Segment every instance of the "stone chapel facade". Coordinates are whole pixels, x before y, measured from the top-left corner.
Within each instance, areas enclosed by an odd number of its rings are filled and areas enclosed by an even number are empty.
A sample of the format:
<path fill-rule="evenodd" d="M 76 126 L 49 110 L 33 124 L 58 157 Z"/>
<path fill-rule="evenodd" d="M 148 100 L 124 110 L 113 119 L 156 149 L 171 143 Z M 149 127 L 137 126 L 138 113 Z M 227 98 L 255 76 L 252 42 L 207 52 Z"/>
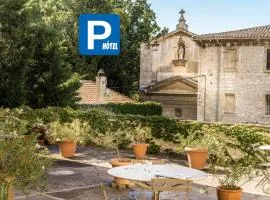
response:
<path fill-rule="evenodd" d="M 270 25 L 233 31 L 209 34 L 197 35 L 189 31 L 184 16 L 184 10 L 180 11 L 181 16 L 178 24 L 176 30 L 158 38 L 150 42 L 141 44 L 140 79 L 140 96 L 143 101 L 150 100 L 160 102 L 163 107 L 163 114 L 168 116 L 177 117 L 181 119 L 188 119 L 211 122 L 217 122 L 238 123 L 236 122 L 249 123 L 270 124 Z"/>

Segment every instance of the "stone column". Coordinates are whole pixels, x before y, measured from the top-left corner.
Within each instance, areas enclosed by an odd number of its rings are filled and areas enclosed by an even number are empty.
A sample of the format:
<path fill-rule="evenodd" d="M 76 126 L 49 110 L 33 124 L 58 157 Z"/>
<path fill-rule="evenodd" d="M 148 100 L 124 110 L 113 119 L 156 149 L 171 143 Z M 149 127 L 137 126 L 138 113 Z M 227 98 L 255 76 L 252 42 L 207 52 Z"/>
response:
<path fill-rule="evenodd" d="M 152 67 L 151 79 L 151 83 L 156 83 L 157 81 L 158 65 L 159 55 L 158 57 L 159 44 L 157 43 L 155 43 L 150 46 L 152 46 L 151 50 L 152 48 L 152 65 L 151 69 Z"/>

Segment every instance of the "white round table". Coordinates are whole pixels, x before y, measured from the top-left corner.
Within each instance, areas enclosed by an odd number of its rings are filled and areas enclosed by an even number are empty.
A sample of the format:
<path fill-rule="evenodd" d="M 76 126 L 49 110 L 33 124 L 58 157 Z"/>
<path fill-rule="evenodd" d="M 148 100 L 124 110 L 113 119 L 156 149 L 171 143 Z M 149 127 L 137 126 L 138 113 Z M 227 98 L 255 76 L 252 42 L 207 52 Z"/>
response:
<path fill-rule="evenodd" d="M 154 178 L 162 177 L 166 178 L 183 179 L 188 179 L 192 180 L 205 179 L 208 177 L 208 174 L 199 170 L 194 169 L 174 164 L 153 165 L 147 164 L 133 164 L 135 165 L 131 165 L 116 167 L 113 168 L 108 170 L 108 174 L 109 174 L 115 177 L 122 178 L 130 180 L 146 182 L 150 181 Z"/>
<path fill-rule="evenodd" d="M 263 150 L 270 151 L 270 145 L 262 145 L 264 146 L 259 146 L 259 149 Z"/>

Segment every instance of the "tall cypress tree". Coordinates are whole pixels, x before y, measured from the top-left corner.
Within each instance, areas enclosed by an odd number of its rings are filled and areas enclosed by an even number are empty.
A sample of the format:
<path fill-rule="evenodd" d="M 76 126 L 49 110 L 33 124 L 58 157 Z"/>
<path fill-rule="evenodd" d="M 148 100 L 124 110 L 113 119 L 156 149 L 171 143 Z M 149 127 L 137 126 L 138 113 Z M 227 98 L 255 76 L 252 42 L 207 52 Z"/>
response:
<path fill-rule="evenodd" d="M 27 35 L 24 33 L 28 26 L 27 21 L 27 14 L 22 10 L 27 0 L 22 0 L 18 1 L 14 0 L 9 1 L 7 0 L 0 0 L 0 75 L 0 106 L 9 107 L 16 107 L 26 102 L 26 95 L 25 84 L 28 65 L 31 60 L 32 50 L 26 48 L 27 42 Z"/>
<path fill-rule="evenodd" d="M 75 102 L 74 96 L 76 91 L 79 87 L 78 76 L 73 76 L 70 64 L 66 60 L 65 54 L 61 49 L 59 43 L 59 39 L 56 30 L 53 29 L 44 24 L 40 24 L 34 27 L 32 31 L 32 40 L 36 40 L 32 47 L 35 49 L 34 53 L 32 57 L 32 62 L 28 66 L 27 80 L 26 82 L 27 100 L 28 100 L 27 104 L 35 108 L 43 107 L 48 106 L 72 106 Z"/>
<path fill-rule="evenodd" d="M 42 8 L 44 1 L 38 0 L 30 0 L 14 1 L 1 0 L 0 14 L 2 27 L 1 29 L 2 35 L 1 43 L 0 62 L 1 83 L 0 84 L 0 106 L 11 107 L 16 107 L 25 104 L 35 108 L 50 106 L 73 106 L 76 100 L 75 96 L 76 92 L 79 87 L 79 76 L 72 72 L 70 63 L 67 60 L 66 52 L 61 43 L 63 39 L 61 33 L 57 27 L 52 25 L 45 20 L 56 12 L 47 12 L 46 14 Z"/>

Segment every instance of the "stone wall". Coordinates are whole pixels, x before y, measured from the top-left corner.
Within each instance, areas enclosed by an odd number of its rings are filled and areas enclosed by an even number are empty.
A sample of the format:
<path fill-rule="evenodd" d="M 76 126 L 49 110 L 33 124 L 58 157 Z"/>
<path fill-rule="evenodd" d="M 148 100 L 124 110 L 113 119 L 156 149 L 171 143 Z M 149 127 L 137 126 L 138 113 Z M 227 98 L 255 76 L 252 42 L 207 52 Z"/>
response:
<path fill-rule="evenodd" d="M 270 72 L 266 70 L 266 54 L 267 48 L 270 48 L 270 44 L 256 41 L 234 41 L 220 44 L 216 41 L 209 42 L 205 47 L 199 46 L 196 42 L 192 40 L 192 35 L 185 34 L 180 31 L 168 35 L 161 38 L 148 45 L 143 43 L 141 47 L 140 86 L 140 90 L 168 78 L 177 76 L 186 77 L 192 77 L 197 76 L 198 86 L 197 99 L 192 103 L 197 103 L 197 109 L 195 104 L 191 110 L 185 109 L 192 114 L 192 118 L 196 118 L 200 121 L 219 121 L 231 123 L 246 122 L 253 123 L 266 124 L 270 124 L 270 116 L 265 115 L 266 107 L 265 95 L 270 93 Z M 162 103 L 164 108 L 164 115 L 168 115 L 173 116 L 176 107 L 184 104 L 179 100 L 177 104 L 171 102 L 177 99 L 175 94 L 181 96 L 179 89 L 178 92 L 167 93 L 162 99 L 157 99 L 157 101 Z M 184 66 L 176 66 L 173 62 L 177 57 L 177 49 L 180 38 L 184 43 L 186 47 L 186 54 L 185 58 L 186 62 Z M 235 95 L 235 113 L 224 113 L 225 103 L 225 93 Z M 150 99 L 161 94 L 151 94 Z M 197 117 L 193 116 L 194 110 L 197 110 Z"/>
<path fill-rule="evenodd" d="M 265 94 L 270 93 L 270 73 L 266 71 L 266 46 L 259 45 L 257 46 L 249 45 L 251 46 L 242 46 L 228 47 L 224 46 L 218 47 L 212 47 L 200 48 L 200 67 L 199 72 L 206 75 L 206 100 L 205 98 L 206 105 L 204 105 L 204 77 L 199 80 L 198 94 L 199 92 L 198 107 L 198 120 L 203 121 L 204 119 L 204 108 L 205 110 L 205 121 L 219 121 L 231 123 L 241 122 L 245 122 L 265 124 L 270 124 L 270 116 L 265 116 Z M 235 48 L 236 52 L 235 69 L 226 69 L 224 62 L 224 52 L 229 48 Z M 235 94 L 235 114 L 224 114 L 224 107 L 225 93 L 231 93 Z"/>
<path fill-rule="evenodd" d="M 165 38 L 161 39 L 150 45 L 143 43 L 141 46 L 140 82 L 140 88 L 146 87 L 152 83 L 155 83 L 168 78 L 179 75 L 183 76 L 193 76 L 198 72 L 199 60 L 199 51 L 197 46 L 195 42 L 191 38 L 191 36 L 184 35 L 180 32 Z M 178 44 L 180 37 L 184 41 L 186 48 L 186 53 L 185 58 L 186 62 L 185 66 L 175 66 L 172 61 L 177 59 L 177 54 Z"/>
<path fill-rule="evenodd" d="M 197 118 L 197 96 L 195 95 L 176 95 L 156 94 L 150 94 L 146 95 L 141 93 L 140 98 L 141 96 L 141 101 L 155 101 L 161 103 L 163 111 L 163 113 L 162 113 L 164 116 L 177 117 L 175 114 L 176 109 L 181 109 L 182 111 L 182 117 L 178 117 L 181 119 L 192 120 L 196 120 Z"/>
<path fill-rule="evenodd" d="M 150 85 L 151 81 L 152 70 L 151 65 L 152 67 L 152 53 L 150 47 L 149 49 L 149 44 L 145 43 L 142 43 L 140 46 L 140 84 L 140 88 L 143 88 L 149 85 Z"/>

